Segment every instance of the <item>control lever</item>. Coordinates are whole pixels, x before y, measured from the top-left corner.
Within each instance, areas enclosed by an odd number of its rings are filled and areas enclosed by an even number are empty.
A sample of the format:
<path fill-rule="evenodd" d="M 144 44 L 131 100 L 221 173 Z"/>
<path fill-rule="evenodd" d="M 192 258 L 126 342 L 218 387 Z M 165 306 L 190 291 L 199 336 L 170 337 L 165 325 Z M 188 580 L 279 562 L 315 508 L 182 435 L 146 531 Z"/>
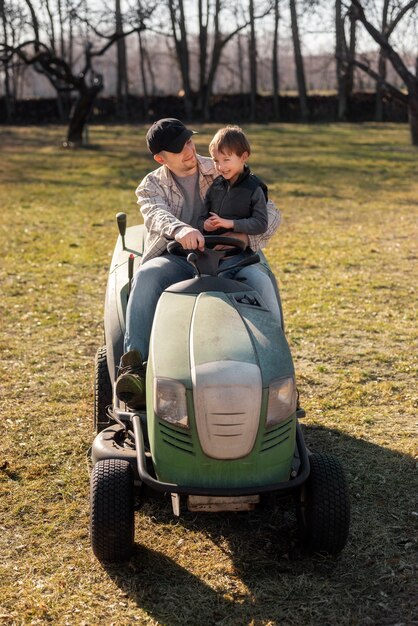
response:
<path fill-rule="evenodd" d="M 190 252 L 187 256 L 187 261 L 194 267 L 196 274 L 197 278 L 201 276 L 201 273 L 197 265 L 198 255 L 194 252 Z"/>
<path fill-rule="evenodd" d="M 133 253 L 132 252 L 129 256 L 128 261 L 128 292 L 127 294 L 129 299 L 132 284 L 133 276 L 134 263 L 135 257 Z"/>
<path fill-rule="evenodd" d="M 119 231 L 122 241 L 123 250 L 127 249 L 126 248 L 125 241 L 125 236 L 127 224 L 127 217 L 126 213 L 122 212 L 120 212 L 116 214 L 116 218 Z"/>

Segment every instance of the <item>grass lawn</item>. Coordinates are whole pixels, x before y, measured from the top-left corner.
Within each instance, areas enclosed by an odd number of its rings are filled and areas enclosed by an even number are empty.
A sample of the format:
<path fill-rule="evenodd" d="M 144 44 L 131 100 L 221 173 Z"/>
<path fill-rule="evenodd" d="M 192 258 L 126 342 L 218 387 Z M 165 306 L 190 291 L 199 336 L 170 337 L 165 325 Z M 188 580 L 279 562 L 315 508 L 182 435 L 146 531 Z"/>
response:
<path fill-rule="evenodd" d="M 151 497 L 136 518 L 136 554 L 127 566 L 105 568 L 93 557 L 89 543 L 89 482 L 86 455 L 92 441 L 93 361 L 96 348 L 103 343 L 102 318 L 107 273 L 116 236 L 115 213 L 124 209 L 131 224 L 139 220 L 133 189 L 154 163 L 144 147 L 144 127 L 90 127 L 91 148 L 71 152 L 59 148 L 65 129 L 57 127 L 0 127 L 1 281 L 0 316 L 1 396 L 3 432 L 0 445 L 0 624 L 109 625 L 148 624 L 185 625 L 409 625 L 418 624 L 416 584 L 418 503 L 416 422 L 417 332 L 418 151 L 410 146 L 407 125 L 271 125 L 246 127 L 253 148 L 252 169 L 268 183 L 270 195 L 283 212 L 283 222 L 266 251 L 281 287 L 288 339 L 294 356 L 302 403 L 307 411 L 304 430 L 309 447 L 338 456 L 345 466 L 352 499 L 352 526 L 348 546 L 338 558 L 308 557 L 300 551 L 292 507 L 275 504 L 251 514 L 172 516 L 169 500 Z M 203 155 L 216 126 L 201 126 L 195 142 Z"/>

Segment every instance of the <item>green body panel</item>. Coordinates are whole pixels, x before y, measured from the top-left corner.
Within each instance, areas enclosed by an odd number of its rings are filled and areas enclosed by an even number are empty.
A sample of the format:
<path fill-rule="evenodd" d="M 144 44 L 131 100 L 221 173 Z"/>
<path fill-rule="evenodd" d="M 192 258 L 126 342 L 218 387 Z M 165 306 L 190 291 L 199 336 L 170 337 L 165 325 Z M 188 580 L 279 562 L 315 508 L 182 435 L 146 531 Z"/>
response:
<path fill-rule="evenodd" d="M 282 329 L 277 321 L 269 312 L 249 306 L 241 306 L 240 311 L 247 328 L 248 333 L 251 337 L 258 360 L 261 371 L 263 383 L 263 387 L 267 387 L 275 379 L 294 375 L 294 367 L 289 347 L 286 338 Z"/>
<path fill-rule="evenodd" d="M 214 361 L 232 360 L 250 363 L 257 363 L 256 357 L 250 337 L 240 315 L 226 294 L 209 292 L 200 295 L 192 318 L 191 335 L 191 347 L 194 358 L 194 363 L 198 365 Z"/>
<path fill-rule="evenodd" d="M 147 371 L 156 373 L 161 377 L 174 378 L 191 390 L 189 336 L 196 296 L 192 295 L 164 292 L 161 296 L 157 306 L 151 335 L 150 354 Z M 147 398 L 150 399 L 150 395 L 147 388 Z M 150 362 L 152 358 L 152 369 Z"/>
<path fill-rule="evenodd" d="M 268 485 L 289 479 L 295 447 L 296 417 L 292 415 L 282 423 L 267 430 L 265 424 L 268 400 L 268 387 L 271 381 L 294 374 L 294 370 L 289 348 L 281 327 L 268 312 L 249 305 L 238 305 L 233 296 L 215 292 L 205 293 L 198 296 L 165 292 L 160 298 L 154 321 L 150 354 L 147 369 L 147 399 L 148 433 L 152 457 L 157 478 L 165 482 L 201 487 L 233 488 Z M 258 364 L 262 374 L 263 390 L 259 426 L 253 450 L 246 457 L 232 460 L 217 460 L 204 454 L 200 445 L 194 417 L 193 388 L 191 377 L 191 366 L 210 362 L 227 360 Z M 174 379 L 183 383 L 187 390 L 189 428 L 182 428 L 157 418 L 154 413 L 153 380 L 155 375 Z"/>

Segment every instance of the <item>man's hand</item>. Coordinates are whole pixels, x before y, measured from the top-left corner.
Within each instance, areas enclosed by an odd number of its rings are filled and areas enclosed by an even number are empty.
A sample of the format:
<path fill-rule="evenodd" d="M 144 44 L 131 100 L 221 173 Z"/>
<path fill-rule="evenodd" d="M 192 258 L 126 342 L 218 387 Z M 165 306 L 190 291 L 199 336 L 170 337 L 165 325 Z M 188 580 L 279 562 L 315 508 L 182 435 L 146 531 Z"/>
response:
<path fill-rule="evenodd" d="M 186 226 L 180 229 L 175 235 L 175 240 L 185 249 L 193 250 L 196 249 L 203 251 L 205 242 L 203 236 L 200 231 L 191 227 Z"/>

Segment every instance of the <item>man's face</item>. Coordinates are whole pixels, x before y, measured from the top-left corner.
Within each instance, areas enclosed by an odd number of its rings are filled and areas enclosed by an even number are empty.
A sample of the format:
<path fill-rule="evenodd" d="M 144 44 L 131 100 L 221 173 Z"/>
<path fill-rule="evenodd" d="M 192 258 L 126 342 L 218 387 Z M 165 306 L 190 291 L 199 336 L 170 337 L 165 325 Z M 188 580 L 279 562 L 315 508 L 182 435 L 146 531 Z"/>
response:
<path fill-rule="evenodd" d="M 182 177 L 190 175 L 196 171 L 197 167 L 196 149 L 193 140 L 189 139 L 185 144 L 181 152 L 179 153 L 175 153 L 163 151 L 153 156 L 155 160 L 162 165 L 166 165 L 175 175 Z"/>

